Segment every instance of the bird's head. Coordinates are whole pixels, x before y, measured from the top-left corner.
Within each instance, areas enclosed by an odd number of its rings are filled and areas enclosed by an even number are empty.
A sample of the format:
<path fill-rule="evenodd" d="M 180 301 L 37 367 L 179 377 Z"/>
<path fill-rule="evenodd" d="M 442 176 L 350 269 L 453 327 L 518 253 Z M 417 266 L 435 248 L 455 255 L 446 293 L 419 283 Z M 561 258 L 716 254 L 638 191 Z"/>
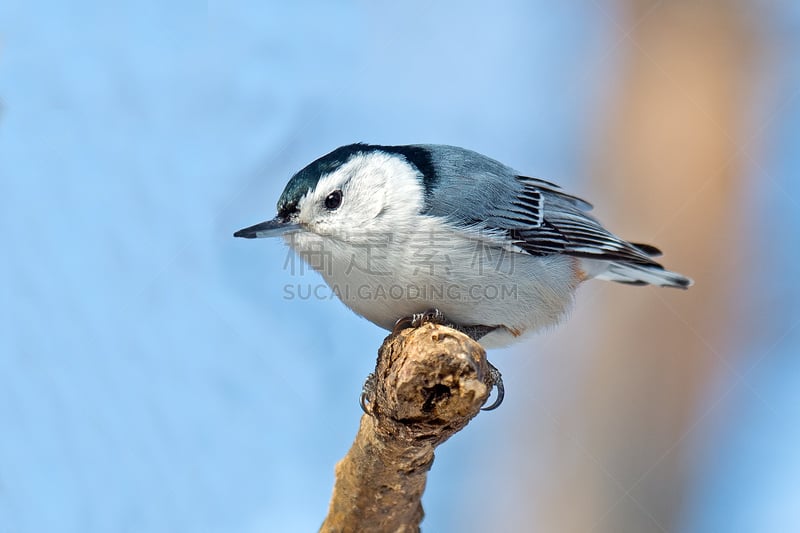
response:
<path fill-rule="evenodd" d="M 271 220 L 237 231 L 235 237 L 256 238 L 286 235 L 295 232 L 307 232 L 326 237 L 353 242 L 370 240 L 370 236 L 395 234 L 411 228 L 423 207 L 425 191 L 434 174 L 430 156 L 426 148 L 411 146 L 383 146 L 355 144 L 341 147 L 314 161 L 298 172 L 289 180 L 277 203 L 277 216 Z"/>

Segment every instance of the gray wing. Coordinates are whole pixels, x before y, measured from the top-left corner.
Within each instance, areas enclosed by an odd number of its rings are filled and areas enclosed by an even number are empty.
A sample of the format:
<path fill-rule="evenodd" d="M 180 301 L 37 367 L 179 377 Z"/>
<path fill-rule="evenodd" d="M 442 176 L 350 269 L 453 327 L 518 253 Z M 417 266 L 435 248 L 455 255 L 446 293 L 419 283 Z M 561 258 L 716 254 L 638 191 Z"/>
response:
<path fill-rule="evenodd" d="M 541 213 L 536 227 L 525 227 L 506 223 L 509 235 L 516 245 L 529 253 L 536 254 L 562 253 L 577 256 L 598 259 L 619 261 L 619 260 L 652 265 L 656 264 L 650 257 L 660 255 L 659 249 L 648 245 L 633 243 L 621 239 L 607 230 L 593 217 L 586 212 L 591 209 L 591 205 L 576 197 L 566 194 L 559 189 L 541 185 L 541 180 L 518 176 L 517 178 L 522 184 L 523 194 L 527 196 L 538 193 L 541 198 L 542 208 L 537 211 Z M 518 200 L 511 200 L 512 205 L 516 205 Z"/>
<path fill-rule="evenodd" d="M 603 260 L 622 261 L 658 266 L 650 257 L 660 255 L 660 251 L 652 246 L 627 242 L 612 234 L 587 212 L 593 207 L 588 202 L 564 192 L 558 185 L 539 179 L 522 176 L 501 163 L 471 151 L 449 146 L 427 147 L 431 152 L 434 165 L 439 176 L 427 189 L 426 213 L 456 221 L 464 225 L 487 230 L 494 235 L 501 234 L 506 241 L 533 255 L 564 254 Z"/>

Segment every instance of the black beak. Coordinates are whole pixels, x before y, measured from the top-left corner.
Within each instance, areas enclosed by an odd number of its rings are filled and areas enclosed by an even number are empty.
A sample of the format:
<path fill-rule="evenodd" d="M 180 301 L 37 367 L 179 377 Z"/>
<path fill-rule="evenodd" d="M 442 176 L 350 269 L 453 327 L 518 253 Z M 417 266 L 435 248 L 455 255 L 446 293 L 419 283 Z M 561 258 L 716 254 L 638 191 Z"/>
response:
<path fill-rule="evenodd" d="M 238 237 L 251 239 L 256 238 L 276 237 L 292 231 L 298 230 L 300 226 L 292 221 L 277 217 L 272 220 L 260 223 L 240 230 L 234 233 L 233 237 Z"/>

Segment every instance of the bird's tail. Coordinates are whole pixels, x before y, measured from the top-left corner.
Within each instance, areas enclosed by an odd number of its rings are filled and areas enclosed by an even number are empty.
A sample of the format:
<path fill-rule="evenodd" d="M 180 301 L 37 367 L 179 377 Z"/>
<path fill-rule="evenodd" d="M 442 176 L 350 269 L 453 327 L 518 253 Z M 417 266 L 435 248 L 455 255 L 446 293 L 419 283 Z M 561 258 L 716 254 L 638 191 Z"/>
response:
<path fill-rule="evenodd" d="M 634 285 L 653 285 L 686 289 L 693 284 L 693 280 L 677 273 L 666 270 L 655 262 L 646 264 L 618 261 L 620 262 L 605 262 L 605 268 L 598 268 L 597 261 L 593 267 L 595 278 Z"/>

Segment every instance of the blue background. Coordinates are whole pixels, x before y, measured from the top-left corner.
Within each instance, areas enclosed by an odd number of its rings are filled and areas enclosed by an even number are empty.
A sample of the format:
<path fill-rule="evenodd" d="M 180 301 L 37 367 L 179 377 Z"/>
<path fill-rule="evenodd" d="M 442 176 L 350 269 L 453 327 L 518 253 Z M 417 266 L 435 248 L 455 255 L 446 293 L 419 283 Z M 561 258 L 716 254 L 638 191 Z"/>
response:
<path fill-rule="evenodd" d="M 4 244 L 0 272 L 0 532 L 243 532 L 316 530 L 327 510 L 335 463 L 349 448 L 360 416 L 357 394 L 385 332 L 354 316 L 339 301 L 285 299 L 285 284 L 321 284 L 319 277 L 286 269 L 287 251 L 279 242 L 234 240 L 232 231 L 272 217 L 277 198 L 290 174 L 335 146 L 359 140 L 387 144 L 435 142 L 466 146 L 580 191 L 582 179 L 571 153 L 585 141 L 595 99 L 615 76 L 619 49 L 613 36 L 614 3 L 470 2 L 240 2 L 182 3 L 28 2 L 5 0 L 0 6 L 0 222 Z M 750 375 L 770 401 L 758 404 L 730 394 L 726 407 L 740 422 L 725 435 L 724 454 L 697 451 L 704 466 L 687 507 L 686 531 L 715 531 L 733 515 L 743 531 L 786 531 L 800 527 L 797 480 L 800 476 L 800 329 L 794 328 Z M 800 233 L 800 68 L 795 61 L 780 79 L 790 97 L 769 129 L 770 151 L 766 169 L 780 185 L 754 186 L 751 195 L 759 252 L 765 256 L 755 288 L 764 310 L 798 318 L 797 237 Z M 463 463 L 515 421 L 511 412 L 480 418 L 441 449 L 425 495 L 426 531 L 470 528 L 452 521 L 468 495 L 458 493 Z M 796 52 L 800 46 L 800 11 L 788 1 L 764 3 L 764 24 Z M 777 333 L 744 348 L 758 354 L 777 342 Z"/>

